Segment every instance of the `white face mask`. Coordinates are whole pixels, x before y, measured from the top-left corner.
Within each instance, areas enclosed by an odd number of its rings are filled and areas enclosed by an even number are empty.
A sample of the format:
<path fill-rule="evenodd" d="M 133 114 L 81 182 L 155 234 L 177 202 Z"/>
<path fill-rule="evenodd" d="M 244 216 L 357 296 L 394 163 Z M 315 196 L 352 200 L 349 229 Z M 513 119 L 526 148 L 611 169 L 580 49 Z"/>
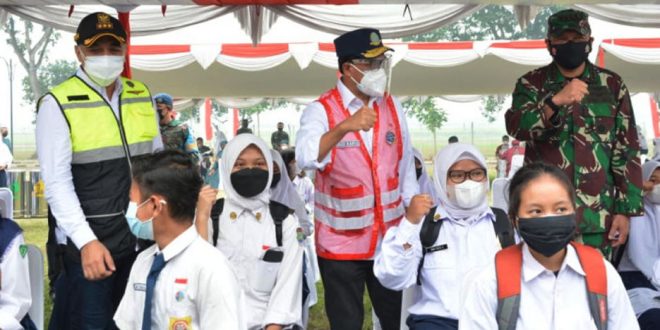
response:
<path fill-rule="evenodd" d="M 383 97 L 387 83 L 387 75 L 384 68 L 373 70 L 371 70 L 364 72 L 359 69 L 354 65 L 353 66 L 354 68 L 364 75 L 360 82 L 357 82 L 352 76 L 351 79 L 357 84 L 357 88 L 363 93 L 369 96 L 376 97 Z"/>
<path fill-rule="evenodd" d="M 660 184 L 656 184 L 651 192 L 648 193 L 647 196 L 650 202 L 654 204 L 660 204 Z"/>
<path fill-rule="evenodd" d="M 467 180 L 462 183 L 452 186 L 447 186 L 447 191 L 449 199 L 462 209 L 470 209 L 475 207 L 482 203 L 486 196 L 487 190 L 487 182 L 478 182 L 471 180 Z"/>
<path fill-rule="evenodd" d="M 124 62 L 125 58 L 122 56 L 114 55 L 92 56 L 84 56 L 83 54 L 84 62 L 83 66 L 86 74 L 97 84 L 102 87 L 106 87 L 113 83 L 120 75 L 124 68 Z"/>

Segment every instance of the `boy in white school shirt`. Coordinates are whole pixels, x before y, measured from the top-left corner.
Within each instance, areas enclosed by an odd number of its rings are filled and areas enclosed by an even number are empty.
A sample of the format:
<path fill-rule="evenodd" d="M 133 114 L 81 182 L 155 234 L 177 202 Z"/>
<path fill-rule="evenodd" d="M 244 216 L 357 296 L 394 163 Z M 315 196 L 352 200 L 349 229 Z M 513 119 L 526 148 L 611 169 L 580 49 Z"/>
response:
<path fill-rule="evenodd" d="M 245 329 L 241 288 L 225 256 L 199 236 L 193 224 L 193 217 L 202 182 L 198 169 L 189 156 L 179 151 L 169 150 L 147 156 L 133 163 L 133 178 L 130 194 L 130 201 L 126 216 L 131 232 L 139 238 L 155 240 L 155 244 L 141 253 L 133 265 L 126 290 L 114 319 L 119 329 Z"/>

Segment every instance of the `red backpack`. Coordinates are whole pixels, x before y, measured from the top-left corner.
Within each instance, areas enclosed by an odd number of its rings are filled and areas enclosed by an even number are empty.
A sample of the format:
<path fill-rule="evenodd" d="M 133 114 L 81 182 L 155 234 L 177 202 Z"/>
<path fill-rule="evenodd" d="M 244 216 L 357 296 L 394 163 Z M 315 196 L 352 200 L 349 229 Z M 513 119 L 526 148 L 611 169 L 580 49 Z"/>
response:
<path fill-rule="evenodd" d="M 521 285 L 522 259 L 522 243 L 499 251 L 496 255 L 495 260 L 497 283 L 498 305 L 496 315 L 499 330 L 514 330 L 519 316 Z M 607 278 L 604 260 L 601 254 L 596 249 L 574 242 L 570 242 L 576 251 L 582 267 L 586 273 L 587 295 L 590 312 L 598 330 L 607 330 Z"/>

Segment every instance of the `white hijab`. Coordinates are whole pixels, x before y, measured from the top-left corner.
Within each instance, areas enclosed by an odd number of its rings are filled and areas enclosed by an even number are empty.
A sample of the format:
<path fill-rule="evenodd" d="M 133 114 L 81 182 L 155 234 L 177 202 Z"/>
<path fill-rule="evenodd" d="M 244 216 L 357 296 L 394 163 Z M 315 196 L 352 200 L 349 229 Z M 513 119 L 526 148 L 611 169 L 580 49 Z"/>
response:
<path fill-rule="evenodd" d="M 252 134 L 245 133 L 238 135 L 231 140 L 225 147 L 221 161 L 220 172 L 222 182 L 227 200 L 236 205 L 245 209 L 254 210 L 269 204 L 270 196 L 270 185 L 273 174 L 272 157 L 268 147 L 264 141 Z M 237 193 L 231 183 L 231 172 L 235 163 L 242 151 L 251 145 L 256 146 L 262 153 L 267 164 L 269 176 L 265 189 L 259 194 L 251 198 L 246 198 Z"/>
<path fill-rule="evenodd" d="M 423 156 L 419 150 L 415 148 L 413 148 L 414 157 L 422 164 L 422 172 L 420 177 L 418 181 L 420 193 L 430 195 L 434 203 L 438 202 L 436 190 L 435 190 L 433 181 L 429 176 L 426 169 Z"/>
<path fill-rule="evenodd" d="M 307 213 L 305 209 L 305 205 L 298 194 L 296 189 L 289 177 L 287 168 L 279 152 L 271 149 L 270 151 L 274 161 L 280 169 L 281 177 L 279 181 L 274 188 L 271 188 L 271 199 L 293 209 L 301 224 L 309 222 Z"/>
<path fill-rule="evenodd" d="M 456 220 L 461 219 L 465 219 L 480 216 L 486 212 L 490 212 L 487 197 L 484 198 L 481 204 L 471 209 L 463 209 L 450 200 L 447 193 L 447 176 L 449 168 L 459 161 L 467 159 L 474 161 L 486 170 L 486 177 L 488 177 L 487 166 L 484 156 L 472 145 L 463 143 L 452 143 L 440 150 L 434 158 L 434 180 L 437 193 L 437 198 L 440 204 L 448 213 L 449 217 Z"/>
<path fill-rule="evenodd" d="M 654 204 L 650 202 L 649 197 L 643 197 L 644 215 L 637 217 L 633 217 L 630 222 L 630 230 L 627 249 L 628 255 L 631 260 L 636 267 L 649 278 L 653 277 L 654 273 L 653 268 L 654 263 L 660 259 L 660 250 L 659 246 L 660 234 L 660 205 Z M 648 160 L 642 167 L 643 181 L 649 181 L 654 171 L 660 167 L 660 162 L 653 160 Z"/>

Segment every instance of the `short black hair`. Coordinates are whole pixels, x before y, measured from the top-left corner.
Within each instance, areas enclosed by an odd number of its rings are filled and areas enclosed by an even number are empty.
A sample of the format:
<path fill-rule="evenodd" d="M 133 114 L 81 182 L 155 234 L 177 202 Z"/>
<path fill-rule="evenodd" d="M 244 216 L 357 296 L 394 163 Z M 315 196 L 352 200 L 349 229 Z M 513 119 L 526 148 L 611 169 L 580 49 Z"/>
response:
<path fill-rule="evenodd" d="M 343 64 L 347 62 L 349 62 L 355 59 L 357 59 L 358 58 L 353 56 L 349 56 L 347 57 L 343 57 L 338 59 L 339 70 L 343 75 Z"/>
<path fill-rule="evenodd" d="M 458 137 L 456 136 L 451 136 L 450 138 L 449 136 L 448 143 L 455 143 L 459 142 Z"/>
<path fill-rule="evenodd" d="M 502 141 L 503 140 L 509 141 L 509 136 L 507 135 L 503 135 L 502 137 Z"/>
<path fill-rule="evenodd" d="M 575 206 L 575 191 L 573 186 L 569 179 L 563 171 L 556 166 L 542 162 L 537 162 L 524 166 L 517 171 L 509 183 L 509 193 L 508 197 L 509 207 L 508 213 L 510 219 L 516 219 L 521 202 L 521 194 L 530 182 L 544 175 L 548 175 L 560 182 L 566 189 L 571 199 L 571 203 Z"/>
<path fill-rule="evenodd" d="M 295 159 L 295 149 L 288 149 L 281 151 L 281 155 L 284 163 L 286 166 L 289 166 L 291 162 L 291 161 Z"/>
<path fill-rule="evenodd" d="M 168 210 L 173 218 L 182 222 L 191 221 L 194 217 L 198 196 L 203 182 L 199 173 L 199 169 L 190 156 L 178 150 L 163 150 L 150 155 L 142 156 L 132 162 L 133 179 L 140 189 L 142 201 L 155 193 L 166 198 Z"/>

